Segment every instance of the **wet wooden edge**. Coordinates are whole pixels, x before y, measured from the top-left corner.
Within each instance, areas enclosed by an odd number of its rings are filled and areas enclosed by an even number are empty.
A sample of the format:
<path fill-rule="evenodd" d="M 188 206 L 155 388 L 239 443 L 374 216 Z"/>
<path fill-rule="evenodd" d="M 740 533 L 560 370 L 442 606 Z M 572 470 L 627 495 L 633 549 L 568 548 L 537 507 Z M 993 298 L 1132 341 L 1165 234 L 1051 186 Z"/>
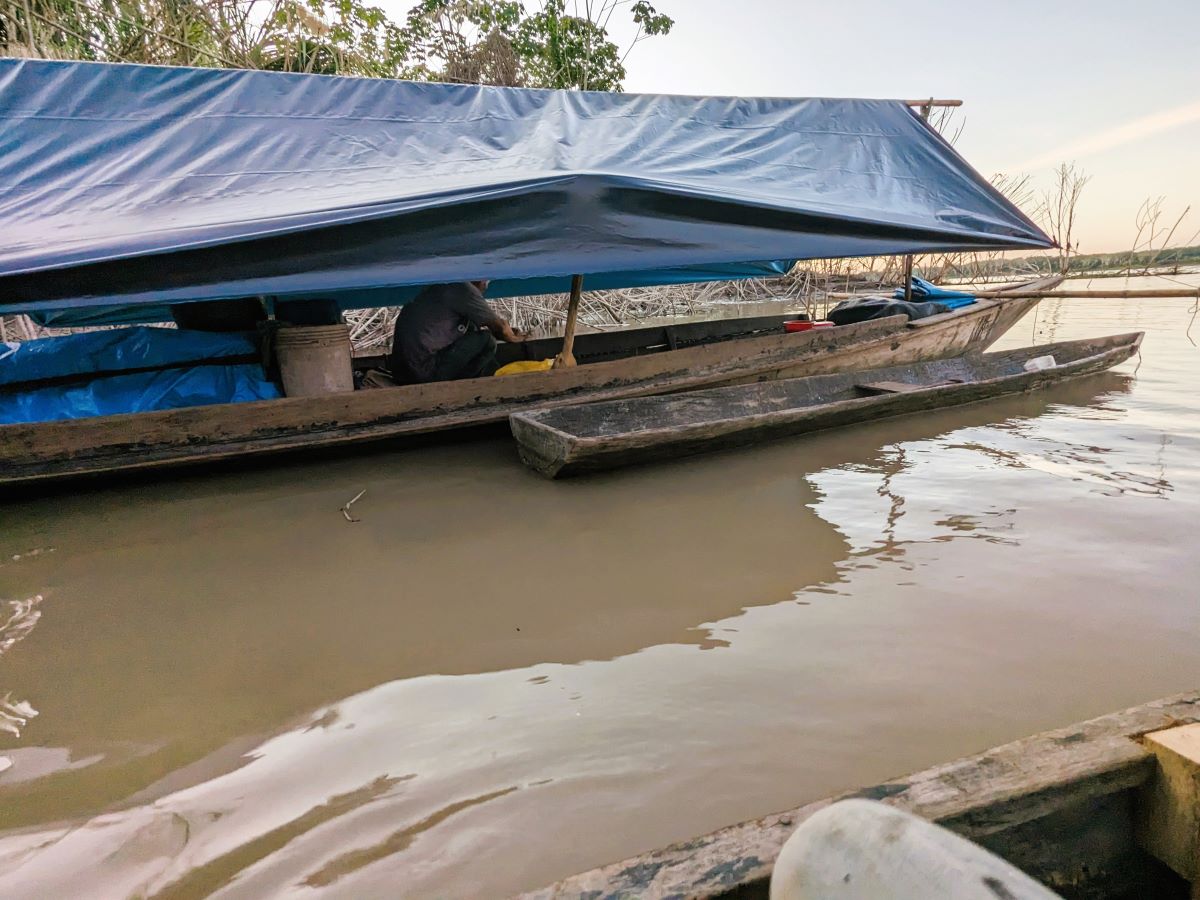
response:
<path fill-rule="evenodd" d="M 575 876 L 521 896 L 527 900 L 707 897 L 764 894 L 773 863 L 783 844 L 799 823 L 839 798 L 862 797 L 879 800 L 941 824 L 973 840 L 986 839 L 1053 814 L 1083 802 L 1098 800 L 1141 786 L 1153 773 L 1153 757 L 1136 739 L 1150 731 L 1200 721 L 1199 691 L 1176 695 L 1063 728 L 1052 730 L 905 777 L 739 824 Z"/>

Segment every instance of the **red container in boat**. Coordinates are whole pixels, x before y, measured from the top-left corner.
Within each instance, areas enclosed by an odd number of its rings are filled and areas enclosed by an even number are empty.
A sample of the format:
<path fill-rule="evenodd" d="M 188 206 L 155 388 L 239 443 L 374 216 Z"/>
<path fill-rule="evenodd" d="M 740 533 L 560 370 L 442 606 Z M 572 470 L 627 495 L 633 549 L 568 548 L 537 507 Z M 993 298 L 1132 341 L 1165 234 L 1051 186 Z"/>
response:
<path fill-rule="evenodd" d="M 833 323 L 829 322 L 795 321 L 784 322 L 785 330 L 788 333 L 794 333 L 806 331 L 815 328 L 821 328 L 832 327 Z"/>

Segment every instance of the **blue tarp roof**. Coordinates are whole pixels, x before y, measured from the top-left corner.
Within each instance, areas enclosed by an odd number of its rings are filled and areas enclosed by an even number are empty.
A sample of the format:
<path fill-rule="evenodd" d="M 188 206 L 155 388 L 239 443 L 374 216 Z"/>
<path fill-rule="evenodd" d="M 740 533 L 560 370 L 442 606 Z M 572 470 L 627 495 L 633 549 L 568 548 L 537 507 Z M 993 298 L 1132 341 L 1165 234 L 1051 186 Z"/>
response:
<path fill-rule="evenodd" d="M 904 104 L 879 100 L 711 98 L 530 90 L 247 71 L 2 59 L 0 74 L 0 312 L 144 306 L 147 314 L 166 303 L 249 295 L 335 297 L 345 306 L 389 305 L 411 293 L 397 287 L 489 277 L 493 296 L 566 290 L 570 274 L 586 273 L 589 288 L 660 284 L 776 273 L 794 259 L 952 250 L 1047 247 L 1053 243 Z"/>

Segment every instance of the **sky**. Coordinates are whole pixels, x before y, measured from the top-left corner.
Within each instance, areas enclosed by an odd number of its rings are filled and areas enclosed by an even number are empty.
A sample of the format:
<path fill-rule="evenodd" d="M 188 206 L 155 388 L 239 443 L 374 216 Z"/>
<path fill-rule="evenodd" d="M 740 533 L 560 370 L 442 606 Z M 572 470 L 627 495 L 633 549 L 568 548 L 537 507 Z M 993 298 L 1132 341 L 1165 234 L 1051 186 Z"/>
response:
<path fill-rule="evenodd" d="M 1200 228 L 1200 0 L 1000 0 L 962 0 L 958 2 L 866 0 L 654 0 L 657 8 L 677 21 L 671 35 L 638 43 L 626 60 L 628 91 L 658 93 L 901 98 L 937 96 L 965 101 L 955 120 L 964 126 L 956 147 L 983 175 L 1027 173 L 1044 189 L 1059 162 L 1073 162 L 1091 177 L 1079 204 L 1078 248 L 1082 253 L 1126 250 L 1134 243 L 1137 209 L 1148 198 L 1163 197 L 1164 218 L 1174 219 L 1191 206 L 1174 243 L 1187 242 Z M 609 29 L 626 42 L 631 34 L 622 27 Z"/>
<path fill-rule="evenodd" d="M 627 58 L 626 90 L 634 92 L 756 96 L 912 98 L 934 96 L 965 101 L 955 120 L 964 126 L 956 147 L 983 175 L 1029 173 L 1044 190 L 1057 164 L 1071 161 L 1091 177 L 1079 203 L 1077 245 L 1080 253 L 1128 250 L 1134 242 L 1137 209 L 1148 198 L 1163 197 L 1164 218 L 1174 218 L 1193 207 L 1173 243 L 1189 242 L 1200 226 L 1200 0 L 960 0 L 954 3 L 924 0 L 653 0 L 655 7 L 676 19 L 672 34 L 638 43 Z M 634 32 L 618 14 L 609 26 L 613 36 L 624 47 Z M 414 0 L 383 0 L 382 5 L 398 20 Z"/>

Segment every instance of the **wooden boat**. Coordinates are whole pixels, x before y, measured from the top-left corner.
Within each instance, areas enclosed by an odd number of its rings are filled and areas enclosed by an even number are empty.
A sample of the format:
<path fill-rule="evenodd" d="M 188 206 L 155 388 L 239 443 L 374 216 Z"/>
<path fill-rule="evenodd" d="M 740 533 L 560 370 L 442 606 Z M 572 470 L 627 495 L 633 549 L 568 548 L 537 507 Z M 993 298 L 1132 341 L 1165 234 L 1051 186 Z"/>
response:
<path fill-rule="evenodd" d="M 991 750 L 844 795 L 879 800 L 937 823 L 1001 856 L 1066 899 L 1189 898 L 1189 882 L 1198 883 L 1200 744 L 1200 692 L 1179 695 L 1017 741 Z M 743 823 L 587 872 L 525 895 L 526 900 L 567 900 L 571 898 L 722 898 L 765 897 L 775 859 L 797 825 L 840 798 L 834 797 Z"/>
<path fill-rule="evenodd" d="M 685 394 L 625 399 L 512 414 L 509 422 L 523 461 L 537 472 L 552 478 L 676 457 L 876 419 L 973 402 L 1033 390 L 1061 380 L 1099 372 L 1123 362 L 1139 350 L 1142 332 L 1089 340 L 1056 343 L 996 353 L 974 353 L 952 358 L 829 375 L 821 375 L 697 391 Z M 1029 372 L 1025 364 L 1042 357 L 1053 357 L 1053 367 Z"/>
<path fill-rule="evenodd" d="M 291 398 L 49 422 L 0 426 L 0 487 L 106 473 L 142 471 L 170 466 L 206 464 L 261 455 L 338 447 L 503 423 L 512 413 L 534 408 L 641 396 L 953 356 L 990 345 L 1038 302 L 1039 297 L 1004 298 L 997 295 L 948 313 L 912 322 L 899 317 L 791 334 L 783 333 L 784 316 L 722 321 L 578 336 L 575 346 L 576 367 L 511 376 L 391 387 L 313 398 Z M 531 341 L 507 351 L 530 359 L 554 356 L 561 341 Z M 1050 278 L 1012 287 L 1025 291 L 1049 291 L 1062 279 Z"/>

